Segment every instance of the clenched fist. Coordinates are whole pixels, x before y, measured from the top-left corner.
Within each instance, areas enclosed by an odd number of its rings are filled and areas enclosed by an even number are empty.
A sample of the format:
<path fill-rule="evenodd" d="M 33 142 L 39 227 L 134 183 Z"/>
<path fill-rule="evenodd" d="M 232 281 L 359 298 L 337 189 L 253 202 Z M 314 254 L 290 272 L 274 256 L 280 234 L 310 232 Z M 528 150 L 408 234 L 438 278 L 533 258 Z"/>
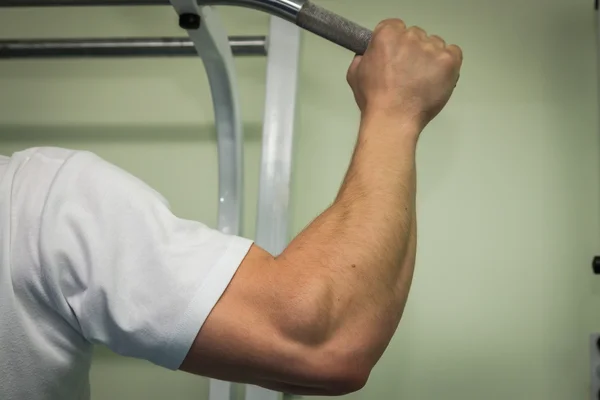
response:
<path fill-rule="evenodd" d="M 421 130 L 444 108 L 450 98 L 457 83 L 462 63 L 462 50 L 454 45 L 447 45 L 444 40 L 437 36 L 430 36 L 418 27 L 407 28 L 403 21 L 397 19 L 382 21 L 374 31 L 372 40 L 368 49 L 363 56 L 357 56 L 350 67 L 348 74 L 348 81 L 353 90 L 357 103 L 363 114 L 379 114 L 389 116 L 397 116 L 415 122 Z"/>

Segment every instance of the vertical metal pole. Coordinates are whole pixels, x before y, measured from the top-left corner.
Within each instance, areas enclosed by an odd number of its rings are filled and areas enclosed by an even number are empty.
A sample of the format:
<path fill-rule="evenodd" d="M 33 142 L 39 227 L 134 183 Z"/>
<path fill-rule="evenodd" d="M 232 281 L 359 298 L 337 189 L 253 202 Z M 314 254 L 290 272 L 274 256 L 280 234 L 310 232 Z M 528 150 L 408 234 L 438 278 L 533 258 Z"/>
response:
<path fill-rule="evenodd" d="M 208 6 L 198 6 L 195 0 L 170 0 L 178 15 L 190 14 L 200 16 L 201 22 L 199 29 L 188 29 L 188 34 L 204 64 L 209 80 L 214 107 L 218 140 L 219 166 L 219 206 L 218 229 L 225 234 L 240 235 L 241 231 L 243 191 L 243 135 L 237 82 L 233 56 L 226 32 L 215 10 Z M 209 400 L 232 400 L 232 387 L 231 383 L 210 379 Z"/>
<path fill-rule="evenodd" d="M 600 399 L 600 335 L 596 334 L 590 335 L 590 371 L 589 398 L 592 400 Z M 596 35 L 597 56 L 596 60 L 597 64 L 597 79 L 600 84 L 600 9 L 599 11 L 600 1 L 596 0 L 595 3 L 595 10 L 596 16 L 595 20 L 596 26 Z M 600 266 L 600 257 L 596 256 L 592 262 L 592 266 L 595 273 L 598 274 L 600 270 L 598 267 Z M 599 85 L 597 97 L 600 105 L 600 87 Z M 600 112 L 597 117 L 600 118 Z"/>
<path fill-rule="evenodd" d="M 280 254 L 289 243 L 289 208 L 291 184 L 296 103 L 298 87 L 298 77 L 301 37 L 301 30 L 294 25 L 277 17 L 271 17 L 268 47 L 267 81 L 261 169 L 258 208 L 258 215 L 256 237 L 256 243 L 274 255 Z M 259 387 L 249 386 L 246 389 L 246 400 L 279 400 L 283 395 Z"/>
<path fill-rule="evenodd" d="M 188 34 L 204 63 L 209 80 L 214 107 L 216 128 L 218 136 L 219 166 L 219 229 L 225 233 L 236 235 L 240 234 L 241 225 L 243 177 L 242 171 L 243 161 L 243 137 L 238 88 L 233 56 L 225 30 L 215 9 L 209 6 L 198 6 L 194 0 L 171 0 L 178 14 L 195 14 L 201 17 L 200 29 L 188 30 Z"/>

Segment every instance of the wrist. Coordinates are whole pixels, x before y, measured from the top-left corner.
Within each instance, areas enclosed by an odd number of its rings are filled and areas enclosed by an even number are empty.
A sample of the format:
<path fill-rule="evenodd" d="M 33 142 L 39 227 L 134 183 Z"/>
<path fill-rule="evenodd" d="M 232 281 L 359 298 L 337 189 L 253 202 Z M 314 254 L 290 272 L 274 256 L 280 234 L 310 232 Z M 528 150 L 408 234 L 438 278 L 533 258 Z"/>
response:
<path fill-rule="evenodd" d="M 380 132 L 379 136 L 383 133 L 388 133 L 383 136 L 389 136 L 398 139 L 403 139 L 417 142 L 420 134 L 424 128 L 422 121 L 420 119 L 408 114 L 398 113 L 392 113 L 381 110 L 367 110 L 361 114 L 361 132 L 376 131 Z"/>

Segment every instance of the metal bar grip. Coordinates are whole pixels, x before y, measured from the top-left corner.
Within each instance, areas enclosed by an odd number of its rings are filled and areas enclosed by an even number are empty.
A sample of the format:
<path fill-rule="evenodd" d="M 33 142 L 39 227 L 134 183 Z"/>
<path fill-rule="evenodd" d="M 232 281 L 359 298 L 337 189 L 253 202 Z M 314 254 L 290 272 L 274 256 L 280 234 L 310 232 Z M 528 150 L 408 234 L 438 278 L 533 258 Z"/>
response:
<path fill-rule="evenodd" d="M 372 37 L 372 31 L 365 28 L 338 15 L 319 6 L 307 1 L 300 10 L 297 17 L 297 24 L 298 26 L 341 46 L 359 55 L 363 55 L 368 47 Z"/>

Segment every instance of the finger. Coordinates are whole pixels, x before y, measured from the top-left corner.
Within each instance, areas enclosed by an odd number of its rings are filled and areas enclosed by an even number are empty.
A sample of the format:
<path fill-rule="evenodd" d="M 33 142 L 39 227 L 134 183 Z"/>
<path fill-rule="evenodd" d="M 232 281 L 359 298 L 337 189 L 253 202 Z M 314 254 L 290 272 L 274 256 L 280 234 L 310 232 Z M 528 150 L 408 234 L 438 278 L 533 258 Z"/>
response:
<path fill-rule="evenodd" d="M 418 37 L 422 40 L 427 40 L 428 38 L 426 31 L 419 27 L 415 26 L 408 28 L 408 32 L 410 32 Z"/>
<path fill-rule="evenodd" d="M 406 30 L 406 25 L 404 21 L 400 19 L 390 19 L 389 21 L 390 25 L 391 25 L 398 29 L 402 30 Z"/>
<path fill-rule="evenodd" d="M 452 55 L 456 57 L 456 59 L 460 61 L 462 64 L 463 58 L 463 54 L 462 50 L 459 46 L 453 45 L 451 45 L 447 47 L 447 49 Z"/>
<path fill-rule="evenodd" d="M 402 30 L 406 30 L 406 25 L 404 21 L 400 19 L 388 19 L 381 21 L 376 27 L 374 31 L 374 32 L 378 32 L 381 30 L 385 28 L 392 27 L 396 29 Z"/>
<path fill-rule="evenodd" d="M 362 61 L 362 56 L 356 55 L 358 56 L 355 56 L 349 68 L 347 75 L 347 79 L 348 83 L 352 84 L 354 82 L 354 78 L 355 76 L 361 61 Z"/>
<path fill-rule="evenodd" d="M 446 47 L 446 43 L 444 39 L 439 36 L 435 35 L 431 35 L 429 39 L 436 47 L 440 48 L 444 48 Z"/>

